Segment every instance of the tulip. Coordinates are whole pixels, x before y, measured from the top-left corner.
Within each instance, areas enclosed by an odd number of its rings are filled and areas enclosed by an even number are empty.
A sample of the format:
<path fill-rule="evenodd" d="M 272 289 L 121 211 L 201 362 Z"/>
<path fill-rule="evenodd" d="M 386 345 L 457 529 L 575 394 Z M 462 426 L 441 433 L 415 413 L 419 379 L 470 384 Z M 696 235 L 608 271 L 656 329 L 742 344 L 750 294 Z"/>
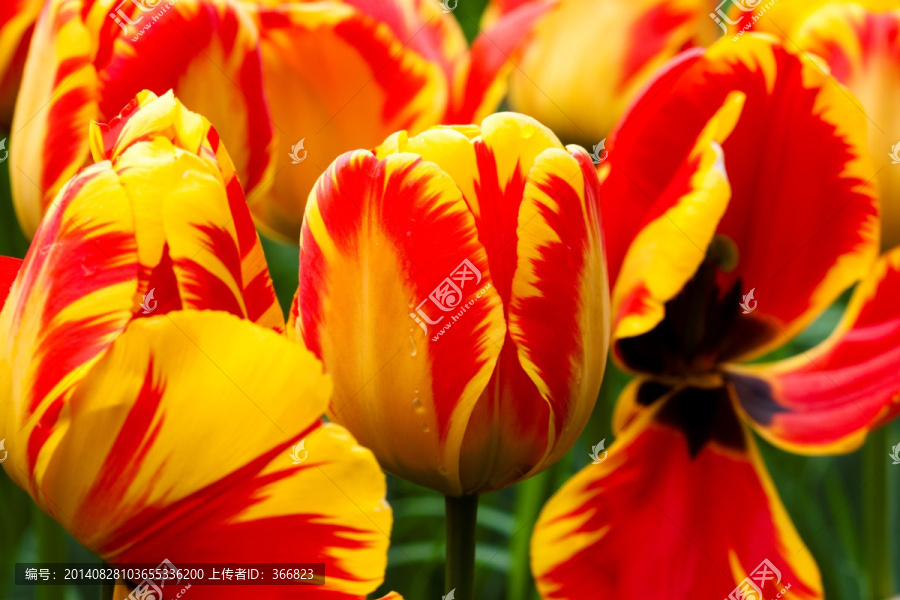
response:
<path fill-rule="evenodd" d="M 387 471 L 448 496 L 448 584 L 462 598 L 470 597 L 464 555 L 457 565 L 459 546 L 471 543 L 477 494 L 508 487 L 549 467 L 568 451 L 586 424 L 599 392 L 608 346 L 608 293 L 597 193 L 599 183 L 590 156 L 579 146 L 564 147 L 550 130 L 531 118 L 507 112 L 486 117 L 480 126 L 437 127 L 412 137 L 401 130 L 372 152 L 362 150 L 346 153 L 329 166 L 310 195 L 300 241 L 299 285 L 287 328 L 320 358 L 336 384 L 327 416 L 348 428 L 364 446 L 371 448 Z"/>
<path fill-rule="evenodd" d="M 339 426 L 321 422 L 332 385 L 317 358 L 279 333 L 283 324 L 259 242 L 227 152 L 207 120 L 186 110 L 171 94 L 161 97 L 144 91 L 109 123 L 91 128 L 91 149 L 97 161 L 64 186 L 41 224 L 0 314 L 0 437 L 5 437 L 10 458 L 2 464 L 10 477 L 84 545 L 112 564 L 242 562 L 325 562 L 324 586 L 309 593 L 361 600 L 381 583 L 392 516 L 384 501 L 385 481 L 374 457 Z M 260 597 L 263 588 L 194 586 L 189 595 L 198 599 Z M 119 599 L 141 582 L 119 582 Z M 2 268 L 0 289 L 9 289 L 10 269 Z"/>
<path fill-rule="evenodd" d="M 510 104 L 513 109 L 534 116 L 564 138 L 592 145 L 601 142 L 636 95 L 665 62 L 687 47 L 712 43 L 718 30 L 708 15 L 708 3 L 696 0 L 561 0 L 558 8 L 545 14 L 535 27 L 534 39 L 528 43 L 518 69 L 513 72 L 510 84 Z M 529 4 L 529 0 L 490 0 L 487 20 Z"/>
<path fill-rule="evenodd" d="M 539 4 L 510 14 L 469 51 L 453 16 L 442 14 L 438 3 L 395 0 L 388 2 L 238 2 L 217 0 L 125 0 L 117 4 L 95 0 L 50 0 L 38 23 L 28 57 L 11 138 L 12 184 L 16 210 L 24 231 L 31 236 L 61 186 L 89 161 L 87 134 L 90 121 L 107 121 L 133 96 L 146 87 L 160 95 L 171 88 L 187 106 L 204 114 L 216 127 L 230 149 L 258 226 L 270 235 L 297 243 L 306 196 L 324 167 L 342 151 L 378 144 L 387 134 L 402 128 L 418 130 L 440 122 L 467 122 L 494 109 L 502 94 L 502 79 L 509 70 L 528 27 L 549 5 Z"/>
<path fill-rule="evenodd" d="M 840 3 L 828 5 L 804 20 L 795 39 L 801 48 L 824 59 L 834 77 L 848 88 L 859 101 L 859 108 L 867 117 L 869 150 L 878 171 L 877 182 L 882 204 L 882 248 L 886 250 L 900 244 L 900 169 L 896 166 L 900 161 L 900 117 L 895 109 L 896 99 L 900 93 L 900 9 L 895 1 L 893 10 L 881 12 L 870 11 L 860 4 Z"/>
<path fill-rule="evenodd" d="M 8 130 L 12 120 L 13 109 L 21 78 L 26 55 L 34 24 L 43 4 L 42 0 L 5 0 L 0 6 L 0 129 Z"/>
<path fill-rule="evenodd" d="M 532 540 L 532 568 L 542 598 L 724 598 L 746 587 L 745 576 L 761 589 L 760 598 L 774 598 L 789 583 L 791 599 L 821 599 L 823 591 L 818 567 L 786 513 L 750 431 L 788 451 L 807 454 L 850 452 L 860 447 L 868 432 L 900 414 L 900 319 L 895 307 L 900 277 L 900 254 L 894 252 L 878 262 L 878 202 L 865 140 L 865 119 L 851 94 L 831 80 L 808 55 L 771 37 L 749 33 L 734 42 L 725 37 L 707 51 L 682 54 L 651 83 L 610 137 L 608 160 L 601 164 L 603 213 L 613 291 L 614 358 L 635 377 L 620 395 L 613 418 L 616 438 L 603 462 L 586 466 L 545 505 Z M 748 363 L 787 343 L 861 278 L 841 324 L 829 339 L 806 354 L 774 363 Z M 777 578 L 753 579 L 766 560 L 779 571 Z"/>

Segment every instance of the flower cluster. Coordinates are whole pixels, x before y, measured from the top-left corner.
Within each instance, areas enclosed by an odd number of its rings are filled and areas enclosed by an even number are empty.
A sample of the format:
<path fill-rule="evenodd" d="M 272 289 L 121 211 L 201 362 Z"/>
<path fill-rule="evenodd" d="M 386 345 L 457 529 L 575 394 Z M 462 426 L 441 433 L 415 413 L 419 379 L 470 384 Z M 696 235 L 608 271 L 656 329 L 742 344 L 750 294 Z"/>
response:
<path fill-rule="evenodd" d="M 30 246 L 23 259 L 0 256 L 0 460 L 7 475 L 84 546 L 111 565 L 223 563 L 326 564 L 313 586 L 191 586 L 189 598 L 366 598 L 384 583 L 392 525 L 386 473 L 439 492 L 447 499 L 447 598 L 474 598 L 475 509 L 480 495 L 513 487 L 555 465 L 576 446 L 595 410 L 609 359 L 630 378 L 614 404 L 611 445 L 591 440 L 591 460 L 544 503 L 531 535 L 531 572 L 543 599 L 825 598 L 820 570 L 778 495 L 756 439 L 798 455 L 849 454 L 900 411 L 900 165 L 900 5 L 895 1 L 732 0 L 715 7 L 698 0 L 491 0 L 479 22 L 455 14 L 458 2 L 402 0 L 9 0 L 0 10 L 0 129 L 7 130 L 11 204 Z M 300 267 L 289 285 L 271 276 L 260 234 L 291 246 Z M 805 351 L 792 351 L 797 337 L 828 309 L 843 313 L 829 337 Z M 143 597 L 142 582 L 118 579 L 112 598 Z M 458 20 L 477 33 L 469 45 Z"/>

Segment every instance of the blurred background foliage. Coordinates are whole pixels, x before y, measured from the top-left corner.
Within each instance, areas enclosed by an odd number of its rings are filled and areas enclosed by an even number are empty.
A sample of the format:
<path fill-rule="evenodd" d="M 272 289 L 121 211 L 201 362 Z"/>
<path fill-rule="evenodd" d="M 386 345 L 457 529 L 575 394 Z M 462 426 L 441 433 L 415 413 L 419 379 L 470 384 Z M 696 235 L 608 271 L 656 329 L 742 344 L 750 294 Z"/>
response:
<path fill-rule="evenodd" d="M 900 466 L 892 466 L 888 454 L 892 445 L 900 442 L 900 422 L 896 422 L 870 436 L 864 447 L 851 455 L 831 457 L 803 457 L 778 450 L 757 436 L 757 440 L 776 487 L 803 540 L 808 544 L 819 566 L 828 600 L 884 600 L 900 590 Z M 613 405 L 630 377 L 609 363 L 595 412 L 578 442 L 561 461 L 543 473 L 511 489 L 483 496 L 479 506 L 476 576 L 480 599 L 538 600 L 529 566 L 529 536 L 542 506 L 575 472 L 588 464 L 590 447 L 604 439 L 608 448 L 614 439 L 611 429 Z M 13 565 L 17 562 L 100 562 L 98 558 L 34 506 L 28 495 L 13 484 L 4 472 L 0 477 L 0 598 L 14 600 L 96 600 L 100 592 L 97 587 L 14 586 Z M 438 599 L 443 596 L 444 502 L 442 495 L 388 475 L 388 496 L 395 518 L 386 580 L 373 598 L 395 589 L 409 600 Z M 286 312 L 297 285 L 298 248 L 262 239 L 281 305 Z M 0 165 L 0 255 L 23 257 L 29 245 L 17 225 L 10 198 L 8 162 Z M 762 360 L 794 355 L 820 342 L 834 329 L 846 304 L 848 293 L 790 344 Z M 454 13 L 470 41 L 475 37 L 486 0 L 460 1 Z"/>

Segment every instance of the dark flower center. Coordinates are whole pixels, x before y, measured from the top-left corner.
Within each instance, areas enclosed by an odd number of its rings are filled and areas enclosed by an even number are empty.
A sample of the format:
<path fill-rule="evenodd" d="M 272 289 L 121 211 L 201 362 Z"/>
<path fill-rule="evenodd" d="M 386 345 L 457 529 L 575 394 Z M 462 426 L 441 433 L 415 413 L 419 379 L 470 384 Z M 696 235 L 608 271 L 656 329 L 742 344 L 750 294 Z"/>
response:
<path fill-rule="evenodd" d="M 755 313 L 744 314 L 741 306 L 742 296 L 748 292 L 739 278 L 727 289 L 720 289 L 720 275 L 732 269 L 737 261 L 737 252 L 732 241 L 717 235 L 709 248 L 703 263 L 678 295 L 665 304 L 666 316 L 654 329 L 642 335 L 621 340 L 617 343 L 619 355 L 628 367 L 666 383 L 688 380 L 705 382 L 704 387 L 719 378 L 721 364 L 734 360 L 773 338 L 776 332 L 765 318 Z"/>

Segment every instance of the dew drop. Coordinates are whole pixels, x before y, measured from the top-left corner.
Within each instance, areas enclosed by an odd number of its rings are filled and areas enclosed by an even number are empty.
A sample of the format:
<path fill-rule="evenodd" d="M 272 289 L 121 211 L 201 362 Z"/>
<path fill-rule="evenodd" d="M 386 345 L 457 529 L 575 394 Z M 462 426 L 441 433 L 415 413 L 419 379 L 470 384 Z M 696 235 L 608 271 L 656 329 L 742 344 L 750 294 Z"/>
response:
<path fill-rule="evenodd" d="M 444 475 L 448 474 L 448 470 L 446 467 L 442 466 L 439 468 L 439 472 L 443 475 Z"/>
<path fill-rule="evenodd" d="M 411 351 L 410 356 L 415 357 L 417 354 L 417 349 L 416 344 L 414 338 L 410 334 L 409 339 L 409 340 L 411 344 Z"/>
<path fill-rule="evenodd" d="M 422 422 L 421 425 L 423 431 L 425 432 L 429 432 L 429 428 L 427 424 L 428 423 Z"/>
<path fill-rule="evenodd" d="M 535 133 L 536 129 L 534 125 L 530 122 L 526 122 L 522 128 L 522 133 L 523 137 L 527 138 L 531 138 Z"/>

